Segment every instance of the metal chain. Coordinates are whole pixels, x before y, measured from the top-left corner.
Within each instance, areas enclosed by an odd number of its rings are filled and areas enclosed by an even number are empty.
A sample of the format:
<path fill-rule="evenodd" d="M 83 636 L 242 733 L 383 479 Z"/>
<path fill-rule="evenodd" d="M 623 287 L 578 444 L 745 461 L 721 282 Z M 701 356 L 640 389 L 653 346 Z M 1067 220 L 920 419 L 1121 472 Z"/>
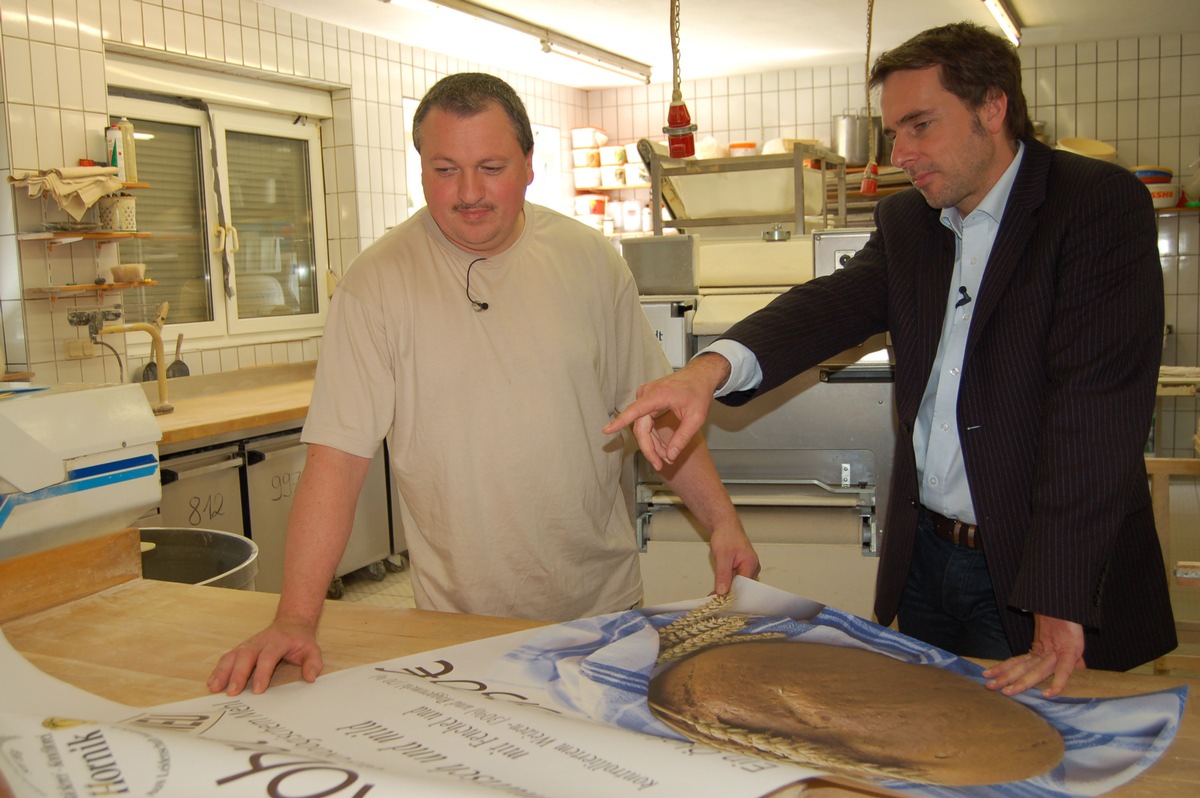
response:
<path fill-rule="evenodd" d="M 672 102 L 682 101 L 681 84 L 680 57 L 680 17 L 679 0 L 671 0 L 670 5 L 671 42 L 673 62 L 673 87 Z"/>
<path fill-rule="evenodd" d="M 865 60 L 864 83 L 866 102 L 866 122 L 868 133 L 868 158 L 871 163 L 876 162 L 876 138 L 874 134 L 871 111 L 870 62 L 874 0 L 867 0 L 866 37 L 866 55 Z"/>

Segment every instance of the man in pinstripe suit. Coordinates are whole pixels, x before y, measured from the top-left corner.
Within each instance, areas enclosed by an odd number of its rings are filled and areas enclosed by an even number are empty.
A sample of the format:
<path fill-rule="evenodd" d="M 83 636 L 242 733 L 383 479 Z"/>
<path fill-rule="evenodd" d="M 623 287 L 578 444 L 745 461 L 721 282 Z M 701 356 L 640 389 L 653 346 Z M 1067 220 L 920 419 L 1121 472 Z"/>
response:
<path fill-rule="evenodd" d="M 906 171 L 915 188 L 882 199 L 875 212 L 876 232 L 847 268 L 794 288 L 745 320 L 678 373 L 648 384 L 605 431 L 632 424 L 644 454 L 656 467 L 671 462 L 704 420 L 713 395 L 729 405 L 742 404 L 877 332 L 890 331 L 896 363 L 897 445 L 875 602 L 877 620 L 958 654 L 1002 660 L 986 672 L 991 687 L 1013 695 L 1052 677 L 1045 695 L 1058 695 L 1076 667 L 1128 670 L 1176 647 L 1175 629 L 1142 458 L 1155 397 L 1163 324 L 1163 292 L 1152 206 L 1146 188 L 1121 167 L 1052 150 L 1034 139 L 1021 87 L 1020 65 L 1014 47 L 979 26 L 961 22 L 924 32 L 876 60 L 870 86 L 880 88 L 884 128 L 894 142 L 892 163 Z M 667 410 L 681 419 L 673 437 L 654 436 L 648 421 Z"/>

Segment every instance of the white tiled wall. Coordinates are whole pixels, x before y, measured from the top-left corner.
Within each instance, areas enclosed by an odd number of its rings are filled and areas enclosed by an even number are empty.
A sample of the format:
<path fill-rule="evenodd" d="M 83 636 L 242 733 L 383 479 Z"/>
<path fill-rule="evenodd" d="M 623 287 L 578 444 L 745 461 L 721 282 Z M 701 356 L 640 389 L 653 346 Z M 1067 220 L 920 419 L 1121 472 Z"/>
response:
<path fill-rule="evenodd" d="M 417 47 L 343 29 L 247 0 L 2 0 L 1 11 L 0 171 L 61 165 L 98 150 L 108 112 L 102 77 L 104 48 L 115 45 L 170 58 L 185 56 L 235 74 L 330 86 L 335 112 L 323 133 L 331 269 L 339 275 L 357 251 L 404 217 L 406 207 L 402 97 L 417 98 L 440 76 L 465 69 L 496 71 Z M 1200 153 L 1200 31 L 1112 41 L 1071 43 L 1022 49 L 1025 88 L 1033 116 L 1046 121 L 1049 137 L 1081 136 L 1099 138 L 1114 144 L 1124 165 L 1156 162 L 1187 176 Z M 15 240 L 14 231 L 37 228 L 28 203 L 0 190 L 0 313 L 9 370 L 33 369 L 43 381 L 114 380 L 112 359 L 64 360 L 63 343 L 78 332 L 65 324 L 65 312 L 76 300 L 24 299 L 28 287 L 88 278 L 97 265 L 91 252 Z M 833 115 L 866 105 L 862 64 L 842 64 L 683 82 L 683 92 L 702 139 L 765 141 L 776 137 L 830 139 Z M 582 92 L 535 78 L 500 72 L 522 94 L 534 122 L 563 128 L 592 124 L 605 129 L 616 143 L 660 136 L 671 91 L 666 84 Z M 1197 366 L 1200 306 L 1196 214 L 1164 217 L 1164 241 L 1175 237 L 1175 250 L 1163 254 L 1168 322 L 1174 327 L 1163 362 Z M 183 354 L 194 374 L 314 357 L 319 342 L 308 338 L 188 352 Z M 1161 436 L 1188 452 L 1187 428 L 1195 429 L 1195 400 L 1175 400 L 1162 410 Z"/>
<path fill-rule="evenodd" d="M 1200 250 L 1200 213 L 1192 211 L 1159 214 L 1159 245 L 1166 299 L 1165 318 L 1172 331 L 1167 337 L 1163 355 L 1164 364 L 1195 367 L 1200 364 Z M 1195 455 L 1197 443 L 1192 438 L 1200 433 L 1197 422 L 1200 405 L 1195 398 L 1165 397 L 1160 399 L 1157 423 L 1157 454 L 1164 456 L 1186 457 Z"/>
<path fill-rule="evenodd" d="M 335 117 L 324 123 L 323 138 L 330 268 L 338 276 L 357 252 L 407 215 L 402 98 L 420 98 L 431 84 L 448 73 L 473 69 L 496 72 L 485 65 L 465 62 L 427 50 L 326 24 L 249 0 L 4 0 L 0 12 L 3 89 L 0 96 L 0 168 L 4 172 L 62 166 L 103 151 L 103 132 L 108 118 L 103 58 L 106 48 L 201 64 L 255 80 L 269 79 L 315 85 L 331 90 Z M 89 283 L 118 256 L 116 247 L 85 244 L 48 248 L 39 241 L 16 241 L 15 232 L 39 230 L 45 213 L 42 203 L 11 195 L 6 186 L 0 203 L 0 309 L 8 370 L 33 370 L 41 382 L 99 382 L 119 379 L 115 357 L 66 360 L 65 344 L 83 335 L 66 323 L 67 311 L 76 306 L 96 307 L 97 298 L 33 298 L 29 289 L 71 283 Z M 185 350 L 183 356 L 194 374 L 315 357 L 319 342 L 310 338 Z M 561 127 L 567 147 L 571 127 L 585 124 L 586 93 L 534 78 L 498 71 L 523 96 L 533 122 Z M 102 302 L 134 304 L 137 298 L 109 293 Z M 140 374 L 143 360 L 127 363 L 129 373 Z"/>

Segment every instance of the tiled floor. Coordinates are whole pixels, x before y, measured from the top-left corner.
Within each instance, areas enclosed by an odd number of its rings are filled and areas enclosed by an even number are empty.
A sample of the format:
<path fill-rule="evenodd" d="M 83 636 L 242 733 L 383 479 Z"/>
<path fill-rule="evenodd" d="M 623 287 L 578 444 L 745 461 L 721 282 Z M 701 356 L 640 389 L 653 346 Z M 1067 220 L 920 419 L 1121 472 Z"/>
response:
<path fill-rule="evenodd" d="M 1171 555 L 1173 560 L 1200 561 L 1200 479 L 1192 477 L 1173 477 L 1170 497 L 1172 546 Z M 387 568 L 383 580 L 375 580 L 363 570 L 343 577 L 345 592 L 343 600 L 383 606 L 414 607 L 414 602 L 410 571 L 405 558 L 393 557 L 393 562 L 404 565 L 403 570 L 395 571 Z M 1200 622 L 1200 588 L 1172 585 L 1173 603 L 1178 620 Z M 1200 643 L 1185 643 L 1181 651 L 1200 654 Z"/>
<path fill-rule="evenodd" d="M 410 571 L 406 558 L 395 554 L 390 560 L 394 566 L 402 566 L 402 570 L 394 570 L 390 567 L 385 569 L 383 579 L 375 580 L 364 568 L 342 577 L 344 592 L 342 600 L 379 606 L 398 607 L 415 607 Z"/>

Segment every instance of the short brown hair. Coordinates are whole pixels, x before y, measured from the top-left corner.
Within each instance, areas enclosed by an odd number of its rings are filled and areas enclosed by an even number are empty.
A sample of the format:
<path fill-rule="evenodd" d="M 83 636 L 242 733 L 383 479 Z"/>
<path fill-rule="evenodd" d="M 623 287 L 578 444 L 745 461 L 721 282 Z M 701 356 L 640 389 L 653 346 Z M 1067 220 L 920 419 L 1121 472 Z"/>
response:
<path fill-rule="evenodd" d="M 421 124 L 430 110 L 439 109 L 461 118 L 473 116 L 484 111 L 492 104 L 500 106 L 508 116 L 523 154 L 528 155 L 532 152 L 534 144 L 532 129 L 526 110 L 520 98 L 509 84 L 497 77 L 483 73 L 456 73 L 443 78 L 431 87 L 420 102 L 414 115 L 412 129 L 414 147 L 419 153 L 421 148 Z"/>
<path fill-rule="evenodd" d="M 1006 131 L 1015 140 L 1033 136 L 1033 129 L 1022 87 L 1021 64 L 1015 48 L 1005 39 L 974 23 L 963 22 L 950 24 L 922 32 L 900 45 L 881 54 L 873 65 L 868 83 L 868 90 L 880 86 L 891 72 L 907 70 L 917 70 L 938 66 L 941 87 L 959 98 L 972 110 L 978 109 L 995 91 L 1007 95 Z"/>

